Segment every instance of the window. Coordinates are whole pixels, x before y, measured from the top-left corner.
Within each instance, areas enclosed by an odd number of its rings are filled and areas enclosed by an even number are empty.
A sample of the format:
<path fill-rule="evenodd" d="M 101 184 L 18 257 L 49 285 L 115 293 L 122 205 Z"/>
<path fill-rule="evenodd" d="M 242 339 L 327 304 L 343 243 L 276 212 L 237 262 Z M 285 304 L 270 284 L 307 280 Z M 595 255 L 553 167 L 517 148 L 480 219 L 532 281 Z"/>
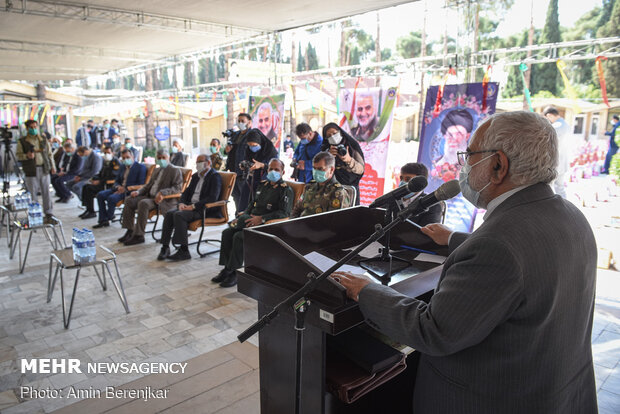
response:
<path fill-rule="evenodd" d="M 192 148 L 194 149 L 198 149 L 199 145 L 199 140 L 198 123 L 194 123 L 193 121 L 192 126 Z"/>
<path fill-rule="evenodd" d="M 584 124 L 584 117 L 580 115 L 575 117 L 573 134 L 583 134 Z"/>
<path fill-rule="evenodd" d="M 590 135 L 592 136 L 596 136 L 598 133 L 598 129 L 599 117 L 598 115 L 594 115 L 592 118 L 592 121 Z"/>

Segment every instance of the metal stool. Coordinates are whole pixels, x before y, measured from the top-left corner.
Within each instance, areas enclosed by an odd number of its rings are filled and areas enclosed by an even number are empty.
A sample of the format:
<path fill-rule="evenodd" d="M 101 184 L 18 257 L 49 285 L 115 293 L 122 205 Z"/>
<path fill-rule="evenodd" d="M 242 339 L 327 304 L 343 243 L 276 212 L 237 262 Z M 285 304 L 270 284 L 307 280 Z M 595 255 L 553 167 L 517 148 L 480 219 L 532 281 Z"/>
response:
<path fill-rule="evenodd" d="M 13 222 L 18 220 L 18 214 L 21 212 L 26 212 L 27 208 L 16 209 L 14 203 L 0 205 L 0 238 L 1 236 L 3 227 L 7 228 L 6 238 L 8 247 L 11 248 L 11 239 L 12 233 L 14 229 Z"/>
<path fill-rule="evenodd" d="M 47 240 L 51 243 L 52 249 L 66 248 L 63 226 L 61 221 L 53 216 L 54 224 L 49 223 L 31 227 L 26 221 L 22 222 L 18 220 L 13 221 L 15 229 L 11 234 L 11 239 L 9 243 L 10 249 L 10 260 L 14 257 L 16 246 L 19 246 L 19 273 L 23 273 L 25 266 L 33 233 L 42 228 Z M 22 260 L 21 235 L 22 231 L 30 231 L 29 237 L 25 253 Z M 60 237 L 55 229 L 58 228 L 60 232 Z M 53 235 L 53 239 L 50 233 L 50 229 Z"/>
<path fill-rule="evenodd" d="M 103 246 L 97 246 L 96 251 L 96 257 L 95 261 L 87 263 L 77 263 L 74 261 L 72 248 L 68 248 L 60 250 L 54 250 L 50 256 L 49 272 L 47 296 L 47 302 L 50 303 L 58 275 L 60 272 L 60 278 L 61 294 L 63 314 L 63 323 L 66 330 L 69 326 L 81 270 L 85 267 L 93 267 L 99 281 L 104 291 L 107 291 L 106 270 L 118 294 L 126 313 L 130 312 L 124 290 L 119 270 L 114 252 Z M 72 293 L 69 308 L 67 313 L 64 288 L 63 269 L 77 269 Z M 109 264 L 111 261 L 114 265 L 118 282 L 114 278 L 110 270 Z M 56 266 L 53 278 L 52 277 L 52 266 L 54 261 L 56 261 Z M 97 265 L 101 265 L 101 275 L 98 270 Z"/>

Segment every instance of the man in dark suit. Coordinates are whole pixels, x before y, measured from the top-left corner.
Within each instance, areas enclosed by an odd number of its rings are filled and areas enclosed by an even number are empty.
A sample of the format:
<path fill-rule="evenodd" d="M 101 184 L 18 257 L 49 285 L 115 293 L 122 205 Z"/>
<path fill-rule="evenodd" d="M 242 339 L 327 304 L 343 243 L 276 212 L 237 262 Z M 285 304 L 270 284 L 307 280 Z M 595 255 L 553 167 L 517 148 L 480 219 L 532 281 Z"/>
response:
<path fill-rule="evenodd" d="M 188 227 L 191 222 L 202 219 L 206 204 L 215 202 L 219 199 L 222 186 L 222 179 L 219 173 L 212 169 L 209 155 L 202 154 L 197 157 L 196 166 L 197 172 L 193 175 L 189 185 L 181 196 L 178 208 L 167 212 L 164 218 L 161 241 L 162 247 L 157 260 L 167 259 L 175 261 L 192 259 L 188 249 Z M 221 217 L 221 207 L 213 207 L 206 210 L 205 217 Z M 180 246 L 174 254 L 170 255 L 169 241 Z"/>
<path fill-rule="evenodd" d="M 63 158 L 59 164 L 60 168 L 57 174 L 52 175 L 51 179 L 51 183 L 56 192 L 56 194 L 59 198 L 55 202 L 67 203 L 72 197 L 71 193 L 66 184 L 73 181 L 75 177 L 79 175 L 83 166 L 83 161 L 82 157 L 85 147 L 80 147 L 76 152 L 75 144 L 71 143 L 65 143 Z"/>
<path fill-rule="evenodd" d="M 97 194 L 97 198 L 99 209 L 99 216 L 98 223 L 92 227 L 95 228 L 107 227 L 111 224 L 109 222 L 114 218 L 114 214 L 117 203 L 125 198 L 129 194 L 128 187 L 136 185 L 144 185 L 146 177 L 146 167 L 134 160 L 133 153 L 128 149 L 122 150 L 122 165 L 114 185 L 111 189 L 101 191 Z"/>
<path fill-rule="evenodd" d="M 451 253 L 445 262 L 439 282 L 429 303 L 405 296 L 388 287 L 348 273 L 337 272 L 332 276 L 347 289 L 347 295 L 357 301 L 368 323 L 398 341 L 412 346 L 422 354 L 416 378 L 413 404 L 415 413 L 597 413 L 597 404 L 591 345 L 591 336 L 596 278 L 597 249 L 592 231 L 584 216 L 577 208 L 554 193 L 549 184 L 554 180 L 558 161 L 558 140 L 553 126 L 538 114 L 522 111 L 493 115 L 477 129 L 465 152 L 459 154 L 461 189 L 464 197 L 478 207 L 487 209 L 484 222 L 473 234 L 453 233 L 443 225 L 431 224 L 422 230 L 437 243 L 449 246 Z"/>

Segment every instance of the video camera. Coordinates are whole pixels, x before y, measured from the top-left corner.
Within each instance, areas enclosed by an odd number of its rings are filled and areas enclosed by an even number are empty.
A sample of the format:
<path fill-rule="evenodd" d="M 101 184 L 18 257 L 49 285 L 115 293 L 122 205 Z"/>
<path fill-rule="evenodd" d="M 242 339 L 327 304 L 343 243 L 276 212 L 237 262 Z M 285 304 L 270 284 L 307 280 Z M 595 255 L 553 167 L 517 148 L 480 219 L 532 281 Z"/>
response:
<path fill-rule="evenodd" d="M 18 131 L 18 127 L 0 127 L 0 142 L 4 142 L 7 147 L 9 147 L 13 140 L 14 135 L 13 131 Z"/>
<path fill-rule="evenodd" d="M 337 153 L 341 156 L 345 156 L 347 153 L 348 152 L 347 149 L 344 144 L 340 144 L 336 146 Z"/>
<path fill-rule="evenodd" d="M 240 177 L 241 180 L 246 180 L 249 178 L 250 174 L 250 169 L 254 164 L 253 162 L 248 160 L 244 160 L 239 163 L 239 167 L 242 171 Z"/>

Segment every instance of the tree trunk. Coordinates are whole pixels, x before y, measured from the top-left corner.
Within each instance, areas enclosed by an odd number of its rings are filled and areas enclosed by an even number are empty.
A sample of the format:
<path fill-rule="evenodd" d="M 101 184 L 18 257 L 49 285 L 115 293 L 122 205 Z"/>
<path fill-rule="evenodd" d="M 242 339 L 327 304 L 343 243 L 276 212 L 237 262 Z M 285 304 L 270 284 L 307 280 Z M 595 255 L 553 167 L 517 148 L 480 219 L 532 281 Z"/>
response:
<path fill-rule="evenodd" d="M 347 57 L 346 44 L 346 32 L 345 21 L 341 22 L 341 31 L 340 52 L 340 66 L 346 66 Z"/>
<path fill-rule="evenodd" d="M 292 35 L 291 58 L 292 72 L 297 72 L 297 54 L 295 38 L 295 34 L 294 31 Z"/>
<path fill-rule="evenodd" d="M 528 34 L 528 46 L 532 46 L 533 44 L 534 31 L 533 20 L 533 0 L 531 0 L 531 17 L 530 26 Z M 527 64 L 528 70 L 524 73 L 525 81 L 525 86 L 530 90 L 531 78 L 531 74 L 532 64 Z M 524 94 L 523 101 L 523 110 L 529 110 L 529 106 L 526 98 Z M 527 58 L 530 58 L 532 54 L 532 50 L 527 50 Z"/>
<path fill-rule="evenodd" d="M 147 114 L 145 118 L 145 127 L 146 145 L 146 149 L 151 149 L 155 147 L 154 138 L 154 120 L 153 107 L 152 103 L 150 99 L 145 99 Z M 153 69 L 145 71 L 145 91 L 149 92 L 153 91 Z"/>
<path fill-rule="evenodd" d="M 473 51 L 474 53 L 478 51 L 479 45 L 479 19 L 480 7 L 479 2 L 476 2 L 475 7 L 475 24 L 474 28 Z M 476 77 L 476 69 L 472 69 L 470 76 L 470 81 L 475 83 Z"/>
<path fill-rule="evenodd" d="M 378 11 L 377 10 L 377 14 L 376 37 L 375 43 L 376 55 L 376 62 L 379 63 L 382 61 L 381 53 L 380 40 L 380 16 Z M 380 85 L 381 75 L 380 76 L 381 70 L 381 69 L 378 65 L 376 68 L 376 76 L 377 74 L 376 82 L 378 86 Z"/>

